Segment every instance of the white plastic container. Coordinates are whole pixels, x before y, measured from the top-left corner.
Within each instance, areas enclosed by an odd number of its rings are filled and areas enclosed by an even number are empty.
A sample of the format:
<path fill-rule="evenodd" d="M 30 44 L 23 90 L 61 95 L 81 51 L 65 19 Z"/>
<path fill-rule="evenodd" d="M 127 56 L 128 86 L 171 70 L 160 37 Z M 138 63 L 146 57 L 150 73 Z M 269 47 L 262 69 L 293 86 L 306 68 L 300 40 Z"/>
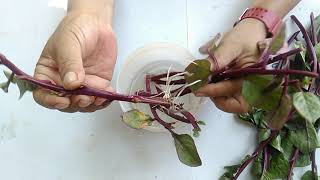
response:
<path fill-rule="evenodd" d="M 195 59 L 187 50 L 181 47 L 174 44 L 164 43 L 154 43 L 143 47 L 138 49 L 129 56 L 126 60 L 123 66 L 121 67 L 116 86 L 117 92 L 125 94 L 133 94 L 140 90 L 145 90 L 145 77 L 147 74 L 156 75 L 166 73 L 170 67 L 171 72 L 176 71 L 184 71 L 185 67 L 191 62 Z M 200 104 L 201 98 L 198 98 L 191 94 L 183 97 L 184 98 L 179 98 L 178 102 L 184 103 L 184 107 L 190 112 L 195 113 Z M 129 111 L 133 109 L 137 109 L 147 114 L 151 115 L 149 105 L 143 104 L 137 104 L 125 102 L 120 102 L 121 109 L 125 112 Z M 157 132 L 162 132 L 166 130 L 160 125 L 156 122 L 154 122 L 152 126 L 146 128 L 146 130 Z M 162 117 L 165 121 L 169 122 L 173 122 L 175 120 L 162 113 L 159 113 L 160 117 Z M 180 126 L 184 123 L 176 123 L 175 126 Z"/>

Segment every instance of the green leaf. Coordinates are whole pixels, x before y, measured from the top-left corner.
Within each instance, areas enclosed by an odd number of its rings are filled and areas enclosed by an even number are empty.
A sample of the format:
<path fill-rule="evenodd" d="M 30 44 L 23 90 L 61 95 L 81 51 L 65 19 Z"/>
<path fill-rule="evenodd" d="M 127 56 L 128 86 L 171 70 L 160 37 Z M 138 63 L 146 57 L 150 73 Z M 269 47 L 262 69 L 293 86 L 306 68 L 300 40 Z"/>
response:
<path fill-rule="evenodd" d="M 134 109 L 134 110 L 129 111 L 123 114 L 122 117 L 123 122 L 130 127 L 136 129 L 142 129 L 152 125 L 153 120 L 152 119 L 149 115 L 147 115 L 142 112 L 138 110 Z"/>
<path fill-rule="evenodd" d="M 271 43 L 270 47 L 270 51 L 272 54 L 276 54 L 284 45 L 285 41 L 285 35 L 286 27 L 285 25 L 282 25 L 281 29 L 282 28 L 279 32 L 279 33 L 276 34 Z"/>
<path fill-rule="evenodd" d="M 318 45 L 317 43 L 315 47 L 314 47 L 318 61 L 319 63 L 320 61 L 320 43 L 318 43 Z"/>
<path fill-rule="evenodd" d="M 3 82 L 5 83 L 0 83 L 0 87 L 6 94 L 8 91 L 8 86 L 7 82 Z"/>
<path fill-rule="evenodd" d="M 270 145 L 274 148 L 280 152 L 283 152 L 284 151 L 281 145 L 282 138 L 280 137 L 282 136 L 277 136 L 271 143 Z"/>
<path fill-rule="evenodd" d="M 272 156 L 272 157 L 270 161 L 270 167 L 268 171 L 273 179 L 283 179 L 287 177 L 290 164 L 289 163 L 289 162 L 282 153 Z"/>
<path fill-rule="evenodd" d="M 296 56 L 295 61 L 299 61 L 301 62 L 303 66 L 301 67 L 299 67 L 299 69 L 304 70 L 311 70 L 310 66 L 307 62 L 306 60 L 306 56 L 307 52 L 306 45 L 299 41 L 298 41 L 294 43 L 295 48 L 300 48 L 302 51 L 298 54 Z"/>
<path fill-rule="evenodd" d="M 251 171 L 252 175 L 256 177 L 256 179 L 262 178 L 261 177 L 263 173 L 263 165 L 262 167 L 263 161 L 263 155 L 261 152 L 255 159 L 253 162 L 251 169 Z"/>
<path fill-rule="evenodd" d="M 262 175 L 261 179 L 259 180 L 273 180 L 272 175 L 268 172 L 264 172 Z"/>
<path fill-rule="evenodd" d="M 298 92 L 293 95 L 293 104 L 295 108 L 299 113 L 300 115 L 312 123 L 315 123 L 320 117 L 320 100 L 317 96 L 312 93 L 306 92 Z"/>
<path fill-rule="evenodd" d="M 232 180 L 234 175 L 236 174 L 241 165 L 239 163 L 238 165 L 228 166 L 227 166 L 223 168 L 227 171 L 218 179 L 221 180 Z"/>
<path fill-rule="evenodd" d="M 312 171 L 307 171 L 301 178 L 301 180 L 318 180 L 316 179 L 320 180 L 320 175 L 317 179 L 315 176 Z"/>
<path fill-rule="evenodd" d="M 200 137 L 200 131 L 197 129 L 193 129 L 193 137 L 197 138 Z"/>
<path fill-rule="evenodd" d="M 242 90 L 242 94 L 246 101 L 248 103 L 252 106 L 266 111 L 270 111 L 276 108 L 279 104 L 280 99 L 281 97 L 282 91 L 281 87 L 276 89 L 271 92 L 265 93 L 264 91 L 265 89 L 270 83 L 273 78 L 272 76 L 259 76 L 253 75 L 255 76 L 248 76 L 245 80 L 243 84 Z"/>
<path fill-rule="evenodd" d="M 202 165 L 202 162 L 198 153 L 193 139 L 190 135 L 186 134 L 179 135 L 177 134 L 172 134 L 174 141 L 177 153 L 180 161 L 184 164 L 191 167 L 197 167 Z"/>
<path fill-rule="evenodd" d="M 266 128 L 259 128 L 258 131 L 258 143 L 262 143 L 260 142 L 267 140 L 269 137 L 271 133 L 271 130 Z"/>
<path fill-rule="evenodd" d="M 207 124 L 203 121 L 197 121 L 198 125 L 206 126 L 205 125 Z"/>
<path fill-rule="evenodd" d="M 287 121 L 288 119 L 288 117 L 292 109 L 292 103 L 291 99 L 289 95 L 283 95 L 281 99 L 280 105 L 266 117 L 268 125 L 273 129 L 277 129 L 278 130 L 282 129 L 282 128 Z"/>
<path fill-rule="evenodd" d="M 296 162 L 295 165 L 295 167 L 305 167 L 310 165 L 311 163 L 310 157 L 309 154 L 304 154 L 300 153 L 299 157 Z"/>
<path fill-rule="evenodd" d="M 293 154 L 295 150 L 295 148 L 294 146 L 289 139 L 290 138 L 283 138 L 281 144 L 281 145 L 283 149 L 283 153 L 286 159 L 289 160 L 291 159 Z M 303 155 L 305 154 L 299 153 L 299 157 L 296 162 L 295 165 L 295 167 L 304 167 L 310 165 L 311 163 L 310 159 L 309 154 Z"/>
<path fill-rule="evenodd" d="M 31 92 L 37 88 L 37 86 L 29 82 L 22 80 L 19 79 L 10 72 L 6 71 L 4 71 L 4 73 L 8 80 L 9 81 L 14 84 L 17 84 L 18 87 L 20 92 L 20 96 L 19 99 L 21 99 L 26 92 L 29 91 Z M 5 88 L 4 90 L 6 90 Z"/>
<path fill-rule="evenodd" d="M 305 123 L 304 127 L 296 130 L 293 130 L 289 131 L 289 137 L 288 137 L 292 144 L 296 147 L 304 154 L 308 154 L 320 146 L 319 145 L 318 135 L 316 131 L 316 130 L 311 122 L 304 120 L 301 119 L 301 121 Z"/>
<path fill-rule="evenodd" d="M 20 100 L 27 91 L 31 92 L 37 88 L 37 86 L 26 81 L 20 80 L 21 79 L 16 79 L 16 83 L 19 89 L 20 92 L 20 96 L 19 98 Z"/>
<path fill-rule="evenodd" d="M 263 92 L 266 93 L 271 92 L 276 89 L 280 87 L 283 82 L 283 76 L 275 76 L 273 80 L 264 88 Z"/>
<path fill-rule="evenodd" d="M 195 61 L 189 64 L 185 71 L 188 72 L 185 76 L 186 81 L 190 86 L 190 84 L 194 84 L 193 85 L 189 88 L 194 92 L 200 88 L 208 84 L 209 80 L 209 77 L 211 73 L 210 69 L 211 65 L 211 63 L 207 60 L 195 60 Z M 199 81 L 200 79 L 200 82 L 196 82 Z M 192 83 L 197 83 L 195 84 Z"/>

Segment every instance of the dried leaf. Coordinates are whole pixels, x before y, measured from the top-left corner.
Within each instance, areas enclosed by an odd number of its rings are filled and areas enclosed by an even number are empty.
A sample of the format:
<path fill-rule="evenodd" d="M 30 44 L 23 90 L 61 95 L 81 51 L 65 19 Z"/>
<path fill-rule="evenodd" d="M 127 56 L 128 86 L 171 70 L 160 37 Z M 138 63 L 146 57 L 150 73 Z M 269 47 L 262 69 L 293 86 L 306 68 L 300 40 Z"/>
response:
<path fill-rule="evenodd" d="M 134 110 L 129 111 L 123 114 L 122 117 L 123 122 L 130 127 L 136 129 L 142 129 L 152 125 L 152 121 L 153 122 L 151 117 L 138 110 L 134 109 Z"/>

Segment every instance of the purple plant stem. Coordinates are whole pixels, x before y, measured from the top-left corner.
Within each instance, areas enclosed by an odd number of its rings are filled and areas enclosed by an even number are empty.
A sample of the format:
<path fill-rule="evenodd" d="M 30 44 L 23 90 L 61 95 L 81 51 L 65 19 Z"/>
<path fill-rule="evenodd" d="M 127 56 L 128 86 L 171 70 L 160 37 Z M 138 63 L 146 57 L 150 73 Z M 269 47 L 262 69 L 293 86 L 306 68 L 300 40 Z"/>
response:
<path fill-rule="evenodd" d="M 179 111 L 189 123 L 192 123 L 190 124 L 194 127 L 193 128 L 199 131 L 201 131 L 201 129 L 198 124 L 194 116 L 189 112 L 185 110 L 184 110 L 182 106 L 178 106 L 179 110 Z M 162 93 L 161 89 L 157 88 L 156 89 L 158 93 Z"/>
<path fill-rule="evenodd" d="M 264 148 L 263 163 L 263 172 L 266 172 L 269 167 L 269 156 L 268 147 L 266 147 Z"/>
<path fill-rule="evenodd" d="M 293 20 L 297 25 L 301 31 L 303 35 L 303 37 L 305 40 L 307 45 L 307 49 L 309 57 L 312 61 L 314 66 L 313 67 L 313 72 L 318 72 L 317 67 L 318 69 L 318 65 L 316 53 L 310 38 L 306 30 L 299 20 L 295 17 L 297 16 L 292 15 L 291 17 Z"/>
<path fill-rule="evenodd" d="M 288 45 L 291 45 L 293 42 L 297 37 L 300 33 L 301 31 L 300 30 L 296 32 L 289 38 L 288 42 L 287 40 Z"/>
<path fill-rule="evenodd" d="M 188 119 L 195 130 L 201 131 L 201 129 L 198 124 L 195 118 L 190 112 L 183 110 L 181 112 L 182 116 L 183 114 L 185 118 Z"/>
<path fill-rule="evenodd" d="M 181 79 L 177 80 L 174 80 L 169 83 L 171 85 L 179 85 L 186 84 L 186 83 L 185 79 Z M 167 81 L 163 80 L 153 80 L 153 82 L 155 82 L 157 84 L 162 85 L 166 85 L 167 83 Z"/>
<path fill-rule="evenodd" d="M 175 134 L 172 129 L 173 129 L 172 125 L 171 124 L 164 121 L 159 117 L 157 113 L 155 108 L 150 105 L 149 104 L 152 113 L 154 117 L 155 120 L 169 131 L 171 134 Z M 145 81 L 146 92 L 148 93 L 152 93 L 151 90 L 151 77 L 148 75 L 147 74 Z"/>
<path fill-rule="evenodd" d="M 169 74 L 166 73 L 162 74 L 154 76 L 151 77 L 151 81 L 160 80 L 163 78 L 166 78 L 168 75 Z M 177 74 L 181 73 L 183 72 L 170 72 L 169 75 L 170 76 L 168 77 L 173 76 Z M 183 76 L 182 74 L 181 76 Z"/>
<path fill-rule="evenodd" d="M 1 54 L 0 55 L 0 64 L 2 64 L 8 68 L 15 74 L 17 78 L 31 83 L 40 87 L 60 93 L 64 95 L 83 95 L 94 96 L 103 98 L 107 99 L 111 101 L 115 100 L 120 101 L 125 101 L 129 102 L 138 103 L 157 104 L 162 105 L 167 107 L 170 106 L 170 103 L 161 98 L 153 98 L 141 96 L 133 95 L 126 95 L 110 92 L 92 88 L 86 87 L 84 86 L 78 89 L 72 90 L 67 90 L 60 86 L 58 86 L 46 81 L 38 80 L 31 76 L 25 73 L 17 67 L 10 61 Z"/>
<path fill-rule="evenodd" d="M 288 176 L 287 180 L 292 180 L 293 170 L 297 160 L 298 160 L 299 156 L 299 150 L 297 149 L 296 148 L 293 154 L 291 159 L 290 160 L 290 166 L 288 174 Z"/>
<path fill-rule="evenodd" d="M 315 19 L 314 14 L 312 11 L 310 15 L 311 25 L 311 39 L 314 47 L 317 43 L 317 37 L 316 30 Z"/>
<path fill-rule="evenodd" d="M 236 174 L 234 175 L 233 180 L 236 180 L 248 165 L 258 156 L 271 141 L 278 136 L 279 132 L 280 131 L 272 131 L 272 132 L 268 139 L 260 143 L 258 147 L 252 155 L 243 163 L 242 164 Z"/>
<path fill-rule="evenodd" d="M 184 117 L 179 115 L 172 111 L 166 108 L 167 109 L 160 108 L 161 107 L 157 108 L 157 109 L 171 117 L 179 121 L 190 124 L 190 121 Z"/>
<path fill-rule="evenodd" d="M 230 78 L 238 78 L 243 76 L 252 74 L 261 75 L 291 75 L 293 74 L 297 75 L 301 75 L 311 77 L 318 77 L 318 73 L 305 71 L 295 70 L 269 70 L 261 68 L 241 68 L 243 69 L 239 69 L 227 71 L 217 76 L 216 78 L 218 78 L 222 80 Z"/>
<path fill-rule="evenodd" d="M 296 54 L 301 52 L 302 50 L 301 48 L 298 48 L 291 50 L 281 54 L 277 55 L 270 59 L 272 60 L 269 61 L 269 65 L 270 64 L 274 63 L 280 60 L 282 60 L 293 55 L 297 55 Z"/>

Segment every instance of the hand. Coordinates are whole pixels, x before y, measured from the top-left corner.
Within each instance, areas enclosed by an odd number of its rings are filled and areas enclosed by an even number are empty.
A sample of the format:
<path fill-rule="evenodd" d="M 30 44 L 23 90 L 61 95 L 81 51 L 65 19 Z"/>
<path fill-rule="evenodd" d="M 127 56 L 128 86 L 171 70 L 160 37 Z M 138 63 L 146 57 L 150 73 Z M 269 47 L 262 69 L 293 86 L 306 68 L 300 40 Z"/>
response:
<path fill-rule="evenodd" d="M 69 13 L 63 20 L 58 27 L 47 43 L 35 68 L 35 78 L 43 80 L 48 80 L 55 84 L 62 86 L 66 89 L 70 90 L 78 88 L 84 85 L 90 87 L 108 91 L 113 91 L 110 85 L 110 81 L 112 77 L 117 54 L 117 48 L 116 39 L 111 26 L 100 20 L 96 15 L 83 13 L 79 14 L 75 13 Z M 36 102 L 45 107 L 52 109 L 58 109 L 65 112 L 92 112 L 101 109 L 110 103 L 105 99 L 81 95 L 75 95 L 68 97 L 60 97 L 44 89 L 36 89 L 33 94 Z"/>
<path fill-rule="evenodd" d="M 223 68 L 233 62 L 237 63 L 232 68 L 241 68 L 246 67 L 256 62 L 260 55 L 258 48 L 258 42 L 263 41 L 266 37 L 267 34 L 266 29 L 263 23 L 257 20 L 253 19 L 244 19 L 235 27 L 223 37 L 217 49 L 214 54 L 218 62 L 219 68 Z M 226 112 L 235 113 L 243 113 L 249 111 L 249 105 L 247 104 L 242 96 L 241 90 L 242 88 L 242 79 L 232 79 L 234 80 L 223 81 L 219 83 L 209 84 L 204 87 L 200 88 L 196 93 L 197 96 L 209 96 L 219 109 L 220 109 Z M 208 59 L 211 61 L 213 59 Z"/>

